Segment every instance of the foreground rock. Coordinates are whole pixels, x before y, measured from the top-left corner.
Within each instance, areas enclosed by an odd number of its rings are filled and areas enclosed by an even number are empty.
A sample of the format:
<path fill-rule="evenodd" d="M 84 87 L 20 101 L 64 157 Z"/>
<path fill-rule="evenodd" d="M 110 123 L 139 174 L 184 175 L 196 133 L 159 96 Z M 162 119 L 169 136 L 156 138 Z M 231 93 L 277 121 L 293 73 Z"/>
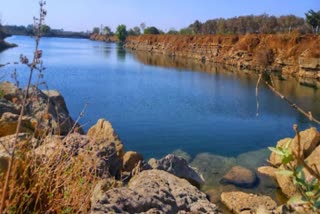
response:
<path fill-rule="evenodd" d="M 220 183 L 225 184 L 232 184 L 238 187 L 249 188 L 253 187 L 257 185 L 259 181 L 257 176 L 256 173 L 244 167 L 240 166 L 234 166 L 229 170 L 227 174 L 226 173 L 220 181 Z"/>
<path fill-rule="evenodd" d="M 92 197 L 92 208 L 91 213 L 144 213 L 142 212 L 151 213 L 218 213 L 216 205 L 213 204 L 208 201 L 205 194 L 201 192 L 195 187 L 185 180 L 176 177 L 162 170 L 146 170 L 131 179 L 127 187 L 109 190 L 103 194 L 98 194 L 100 198 Z"/>
<path fill-rule="evenodd" d="M 301 157 L 304 158 L 305 162 L 314 168 L 320 169 L 320 158 L 319 160 L 320 152 L 320 134 L 315 127 L 305 130 L 300 132 Z M 289 198 L 299 193 L 297 188 L 293 181 L 292 177 L 287 175 L 283 174 L 276 173 L 277 170 L 283 170 L 284 168 L 281 162 L 281 156 L 272 151 L 270 158 L 270 163 L 277 168 L 269 168 L 269 172 L 265 172 L 271 177 L 275 178 L 280 188 L 285 195 Z M 277 148 L 285 148 L 288 144 L 288 148 L 294 153 L 298 153 L 298 141 L 297 137 L 292 138 L 287 138 L 280 140 L 277 144 Z M 303 171 L 305 175 L 305 180 L 310 183 L 314 178 L 304 167 Z M 298 162 L 294 161 L 289 164 L 297 165 Z"/>
<path fill-rule="evenodd" d="M 63 98 L 57 91 L 42 91 L 33 87 L 29 91 L 29 99 L 25 109 L 24 120 L 21 132 L 31 132 L 40 135 L 51 133 L 59 135 L 67 135 L 74 127 L 77 132 L 83 133 L 82 129 L 76 124 L 70 116 Z M 0 111 L 0 137 L 8 135 L 14 134 L 16 129 L 20 112 L 24 92 L 25 91 L 8 82 L 2 82 L 0 85 L 0 90 L 3 97 L 0 101 L 1 110 Z"/>
<path fill-rule="evenodd" d="M 192 184 L 198 187 L 200 187 L 200 185 L 204 184 L 204 179 L 201 174 L 200 174 L 194 169 L 188 165 L 187 161 L 181 158 L 171 154 L 170 154 L 165 157 L 159 160 L 154 159 L 150 159 L 148 162 L 152 169 L 164 170 L 174 175 L 187 180 Z"/>
<path fill-rule="evenodd" d="M 226 205 L 232 212 L 237 214 L 240 213 L 271 213 L 276 210 L 277 206 L 276 202 L 273 201 L 270 197 L 266 196 L 261 196 L 253 194 L 250 194 L 242 192 L 226 192 L 221 194 L 221 199 L 222 203 Z"/>

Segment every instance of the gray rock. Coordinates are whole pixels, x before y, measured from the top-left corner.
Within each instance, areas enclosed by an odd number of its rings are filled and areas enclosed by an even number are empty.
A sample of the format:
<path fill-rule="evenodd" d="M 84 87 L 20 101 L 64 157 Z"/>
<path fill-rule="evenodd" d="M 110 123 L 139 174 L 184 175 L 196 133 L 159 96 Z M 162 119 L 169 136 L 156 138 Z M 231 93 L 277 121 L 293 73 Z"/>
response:
<path fill-rule="evenodd" d="M 92 205 L 91 213 L 140 213 L 218 213 L 216 205 L 213 204 L 208 201 L 205 194 L 201 192 L 195 187 L 185 180 L 177 177 L 162 170 L 146 170 L 131 179 L 127 187 L 109 190 L 103 194 L 97 193 L 101 198 L 96 198 L 91 201 Z"/>
<path fill-rule="evenodd" d="M 236 162 L 236 158 L 230 158 L 217 155 L 215 155 L 207 153 L 201 153 L 194 158 L 190 165 L 193 167 L 197 168 L 197 170 L 204 176 L 205 182 L 206 180 L 205 186 L 210 187 L 214 186 L 218 186 L 223 175 L 227 173 Z"/>
<path fill-rule="evenodd" d="M 159 160 L 151 159 L 148 162 L 152 169 L 164 170 L 178 177 L 183 178 L 187 180 L 192 184 L 198 187 L 200 187 L 200 185 L 204 184 L 204 179 L 201 174 L 200 174 L 193 168 L 188 165 L 187 161 L 182 158 L 176 156 L 172 154 L 170 154 L 165 157 Z"/>

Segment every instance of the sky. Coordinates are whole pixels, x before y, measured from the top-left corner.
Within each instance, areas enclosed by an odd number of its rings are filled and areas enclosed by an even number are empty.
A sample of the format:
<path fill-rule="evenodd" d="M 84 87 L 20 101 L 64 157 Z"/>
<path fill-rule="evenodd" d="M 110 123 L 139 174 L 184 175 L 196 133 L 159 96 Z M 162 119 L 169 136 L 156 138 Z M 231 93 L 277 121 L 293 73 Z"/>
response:
<path fill-rule="evenodd" d="M 92 30 L 93 27 L 108 26 L 114 31 L 119 24 L 124 24 L 129 28 L 140 25 L 143 21 L 148 26 L 155 26 L 165 31 L 175 28 L 177 30 L 187 26 L 197 20 L 204 22 L 207 20 L 221 17 L 226 18 L 245 15 L 259 15 L 265 13 L 276 16 L 292 14 L 297 16 L 304 17 L 306 12 L 311 9 L 318 11 L 320 10 L 320 0 L 47 0 L 46 8 L 48 12 L 45 23 L 52 28 L 77 31 L 83 31 Z M 38 15 L 38 4 L 39 0 L 0 0 L 0 17 L 3 25 L 27 25 L 33 23 L 33 17 Z"/>

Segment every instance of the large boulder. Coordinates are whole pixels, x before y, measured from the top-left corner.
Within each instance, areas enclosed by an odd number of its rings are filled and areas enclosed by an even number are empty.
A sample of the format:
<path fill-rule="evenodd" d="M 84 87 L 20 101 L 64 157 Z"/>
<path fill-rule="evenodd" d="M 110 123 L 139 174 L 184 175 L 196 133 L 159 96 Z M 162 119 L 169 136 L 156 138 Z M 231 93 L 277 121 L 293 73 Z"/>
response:
<path fill-rule="evenodd" d="M 320 146 L 318 146 L 305 160 L 305 161 L 308 165 L 309 166 L 316 172 L 320 172 Z M 306 181 L 308 182 L 312 182 L 313 178 L 314 179 L 316 178 L 305 168 L 304 167 L 303 171 L 305 175 Z"/>
<path fill-rule="evenodd" d="M 216 205 L 213 204 L 208 201 L 205 194 L 201 192 L 195 187 L 188 182 L 162 170 L 145 170 L 140 173 L 131 179 L 127 187 L 113 189 L 109 190 L 103 194 L 97 194 L 101 198 L 94 197 L 92 201 L 91 200 L 92 206 L 91 212 L 96 214 L 101 213 L 162 213 L 218 213 Z"/>
<path fill-rule="evenodd" d="M 35 154 L 42 158 L 50 158 L 53 154 L 57 152 L 61 152 L 69 156 L 74 156 L 81 157 L 82 160 L 90 160 L 94 161 L 95 168 L 91 171 L 101 177 L 119 176 L 122 168 L 122 159 L 118 157 L 115 144 L 112 142 L 100 140 L 101 141 L 95 141 L 91 139 L 85 135 L 81 135 L 78 133 L 73 133 L 63 138 L 60 136 L 47 136 L 41 146 L 35 149 Z"/>
<path fill-rule="evenodd" d="M 284 174 L 275 173 L 276 177 L 276 180 L 282 192 L 289 198 L 293 196 L 298 193 L 298 190 L 296 186 L 293 182 L 292 177 Z M 281 166 L 280 165 L 279 170 L 283 170 L 284 168 L 285 167 Z"/>
<path fill-rule="evenodd" d="M 238 187 L 246 188 L 250 188 L 255 186 L 258 185 L 259 181 L 258 177 L 257 177 L 256 173 L 251 170 L 241 166 L 234 166 L 226 173 L 220 181 L 220 183 L 225 184 L 232 184 Z"/>
<path fill-rule="evenodd" d="M 13 148 L 15 144 L 16 139 L 16 135 L 14 134 L 12 135 L 10 135 L 3 137 L 0 138 L 0 174 L 5 171 L 6 171 L 8 166 L 10 155 L 10 154 L 13 150 Z M 31 135 L 24 133 L 19 133 L 17 138 L 17 142 L 16 146 L 27 146 L 30 148 L 33 148 L 36 144 L 37 140 L 33 138 L 32 137 Z"/>
<path fill-rule="evenodd" d="M 175 176 L 186 179 L 187 180 L 192 184 L 198 187 L 200 187 L 200 185 L 204 184 L 204 179 L 201 174 L 200 174 L 193 168 L 188 165 L 187 161 L 182 158 L 176 156 L 172 154 L 170 154 L 159 160 L 151 159 L 147 162 L 151 167 L 153 169 L 163 170 L 175 175 Z"/>
<path fill-rule="evenodd" d="M 315 148 L 319 145 L 320 141 L 320 134 L 315 127 L 311 127 L 313 128 L 310 128 L 300 132 L 300 136 L 301 154 L 304 158 L 308 157 Z M 294 139 L 286 138 L 279 141 L 278 142 L 276 147 L 279 148 L 284 148 L 288 141 L 290 142 L 288 147 L 292 152 L 297 153 L 298 151 L 298 140 L 297 135 Z M 270 163 L 275 166 L 280 166 L 281 164 L 281 159 L 279 155 L 273 152 L 272 152 L 270 156 Z"/>
<path fill-rule="evenodd" d="M 124 154 L 124 147 L 119 137 L 114 130 L 110 122 L 103 119 L 99 119 L 96 124 L 89 129 L 87 135 L 89 138 L 97 142 L 102 141 L 105 143 L 109 142 L 110 143 L 114 143 L 117 153 L 118 156 L 122 158 Z"/>
<path fill-rule="evenodd" d="M 37 135 L 41 135 L 45 134 L 52 133 L 59 135 L 66 135 L 72 131 L 74 131 L 73 128 L 79 132 L 83 133 L 82 129 L 76 124 L 70 116 L 65 104 L 63 97 L 56 91 L 46 91 L 44 92 L 35 87 L 30 87 L 28 92 L 29 98 L 24 111 L 24 116 L 29 118 L 29 123 L 32 123 L 31 131 L 36 133 Z M 2 82 L 0 85 L 0 91 L 3 97 L 0 102 L 0 108 L 1 106 L 0 114 L 1 118 L 5 113 L 10 113 L 15 115 L 19 115 L 24 94 L 26 89 L 23 90 L 8 82 Z M 17 126 L 17 118 L 16 121 L 10 121 L 10 128 L 14 127 L 13 128 Z M 3 136 L 12 134 L 12 132 L 3 133 L 2 137 Z M 7 122 L 3 121 L 2 126 Z M 27 130 L 21 130 L 21 132 L 25 132 Z"/>
<path fill-rule="evenodd" d="M 277 207 L 276 201 L 275 203 L 269 196 L 258 195 L 241 192 L 225 192 L 221 194 L 221 200 L 224 205 L 230 210 L 234 213 L 238 214 L 241 213 L 273 213 L 274 209 L 275 211 Z"/>

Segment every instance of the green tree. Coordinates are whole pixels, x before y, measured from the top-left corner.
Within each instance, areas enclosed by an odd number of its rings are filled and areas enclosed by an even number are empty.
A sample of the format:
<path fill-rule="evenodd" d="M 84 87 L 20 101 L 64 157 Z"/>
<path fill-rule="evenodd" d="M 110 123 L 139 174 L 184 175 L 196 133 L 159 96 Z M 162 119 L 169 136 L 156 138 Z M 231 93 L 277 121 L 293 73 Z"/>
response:
<path fill-rule="evenodd" d="M 121 25 L 118 26 L 116 31 L 116 35 L 120 42 L 124 42 L 126 39 L 128 35 L 128 33 L 126 29 L 126 25 L 121 24 Z"/>
<path fill-rule="evenodd" d="M 320 25 L 320 11 L 316 12 L 312 10 L 310 10 L 305 14 L 306 16 L 306 22 L 311 26 L 312 26 L 314 33 L 318 33 Z"/>
<path fill-rule="evenodd" d="M 111 31 L 110 27 L 106 26 L 103 28 L 103 34 L 107 35 L 109 35 L 107 36 L 112 35 L 112 31 Z"/>
<path fill-rule="evenodd" d="M 101 33 L 100 32 L 100 28 L 98 27 L 94 27 L 92 31 L 92 33 L 97 34 Z"/>
<path fill-rule="evenodd" d="M 42 25 L 41 28 L 42 33 L 44 34 L 48 34 L 52 31 L 51 30 L 50 26 L 46 25 Z"/>
<path fill-rule="evenodd" d="M 160 32 L 156 27 L 152 26 L 150 27 L 148 27 L 144 29 L 144 34 L 160 34 Z"/>

